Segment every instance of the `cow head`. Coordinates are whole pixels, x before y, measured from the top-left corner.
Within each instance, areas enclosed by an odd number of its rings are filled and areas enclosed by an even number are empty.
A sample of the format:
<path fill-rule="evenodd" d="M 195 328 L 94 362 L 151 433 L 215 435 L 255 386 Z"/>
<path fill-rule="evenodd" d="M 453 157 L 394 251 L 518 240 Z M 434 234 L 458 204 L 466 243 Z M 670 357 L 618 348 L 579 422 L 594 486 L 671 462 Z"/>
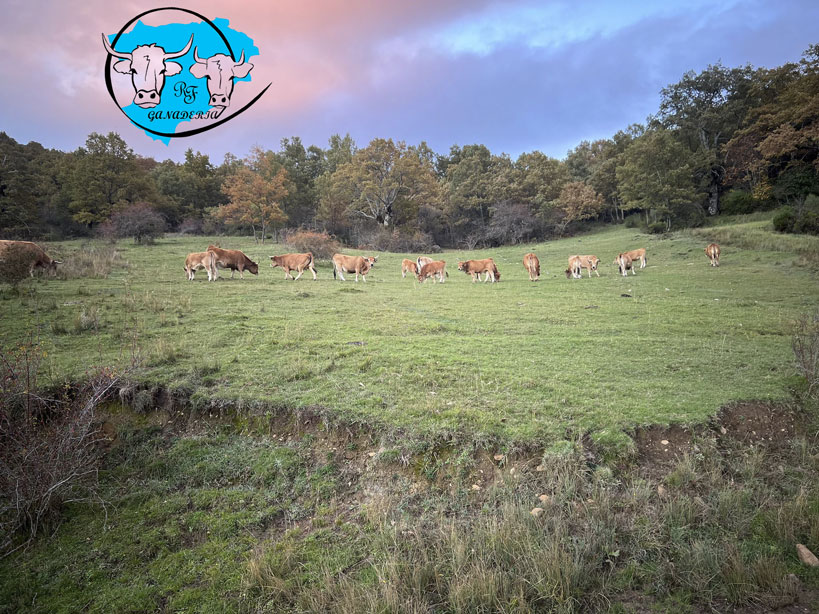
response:
<path fill-rule="evenodd" d="M 271 267 L 274 268 L 281 266 L 281 262 L 279 260 L 280 256 L 271 256 Z"/>
<path fill-rule="evenodd" d="M 365 256 L 364 259 L 368 266 L 368 269 L 374 266 L 378 259 L 378 256 L 373 257 L 369 256 Z"/>
<path fill-rule="evenodd" d="M 137 46 L 131 53 L 124 53 L 115 51 L 103 33 L 103 43 L 109 54 L 122 60 L 114 64 L 114 70 L 120 73 L 130 75 L 135 92 L 134 103 L 141 108 L 155 108 L 159 103 L 166 76 L 172 76 L 180 73 L 182 68 L 179 63 L 167 61 L 185 55 L 189 50 L 193 40 L 193 33 L 187 44 L 181 51 L 166 54 L 165 49 L 154 44 Z"/>
<path fill-rule="evenodd" d="M 246 266 L 246 270 L 255 275 L 258 275 L 258 263 L 249 260 Z"/>
<path fill-rule="evenodd" d="M 459 271 L 468 272 L 465 268 L 466 266 L 466 262 L 464 261 L 457 263 L 457 268 Z"/>
<path fill-rule="evenodd" d="M 229 105 L 234 86 L 234 77 L 243 78 L 247 76 L 254 66 L 244 61 L 244 50 L 242 53 L 239 62 L 235 62 L 230 56 L 222 54 L 216 54 L 208 58 L 203 59 L 198 56 L 198 49 L 194 47 L 194 58 L 195 62 L 190 68 L 191 73 L 196 79 L 206 78 L 209 95 L 209 106 L 225 109 Z"/>

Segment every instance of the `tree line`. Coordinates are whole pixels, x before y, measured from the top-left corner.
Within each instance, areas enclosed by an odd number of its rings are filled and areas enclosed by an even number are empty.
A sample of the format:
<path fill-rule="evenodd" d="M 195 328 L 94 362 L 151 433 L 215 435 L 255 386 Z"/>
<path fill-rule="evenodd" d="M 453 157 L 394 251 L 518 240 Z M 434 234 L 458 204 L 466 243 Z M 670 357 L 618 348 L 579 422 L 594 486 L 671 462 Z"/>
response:
<path fill-rule="evenodd" d="M 349 244 L 403 250 L 509 244 L 562 235 L 591 220 L 606 223 L 627 222 L 657 232 L 701 224 L 709 214 L 744 213 L 786 205 L 791 231 L 819 232 L 816 207 L 819 191 L 819 45 L 812 45 L 799 61 L 771 69 L 712 65 L 699 73 L 687 72 L 679 82 L 662 89 L 659 109 L 642 124 L 631 125 L 606 139 L 580 142 L 562 161 L 533 150 L 513 159 L 479 144 L 451 147 L 448 153 L 434 152 L 425 142 L 415 145 L 378 137 L 360 148 L 349 135 L 333 135 L 325 148 L 304 145 L 299 137 L 283 138 L 276 152 L 257 145 L 243 159 L 229 153 L 218 166 L 205 154 L 188 149 L 183 163 L 138 156 L 117 133 L 88 135 L 85 145 L 70 153 L 47 149 L 35 142 L 24 145 L 0 131 L 0 236 L 7 238 L 54 238 L 95 234 L 147 236 L 166 230 L 193 233 L 251 233 L 260 241 L 285 229 L 298 228 L 326 232 Z"/>

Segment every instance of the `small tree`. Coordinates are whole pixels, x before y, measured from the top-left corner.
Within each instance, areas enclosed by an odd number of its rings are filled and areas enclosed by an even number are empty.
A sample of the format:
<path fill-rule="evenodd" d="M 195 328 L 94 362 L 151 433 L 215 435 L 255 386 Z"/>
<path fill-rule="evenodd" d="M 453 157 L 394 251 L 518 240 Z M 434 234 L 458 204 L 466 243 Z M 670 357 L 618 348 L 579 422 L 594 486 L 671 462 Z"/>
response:
<path fill-rule="evenodd" d="M 10 352 L 0 347 L 0 552 L 6 553 L 31 541 L 44 525 L 59 521 L 59 511 L 62 504 L 69 501 L 85 500 L 95 496 L 101 434 L 95 424 L 97 406 L 104 401 L 119 379 L 111 370 L 102 369 L 89 373 L 85 384 L 67 399 L 50 399 L 41 393 L 36 379 L 42 351 L 37 344 L 28 343 Z"/>
<path fill-rule="evenodd" d="M 136 244 L 151 244 L 156 238 L 161 237 L 165 229 L 165 222 L 163 218 L 149 203 L 139 202 L 114 212 L 111 216 L 108 224 L 104 225 L 104 233 L 116 238 L 122 238 L 133 237 Z"/>

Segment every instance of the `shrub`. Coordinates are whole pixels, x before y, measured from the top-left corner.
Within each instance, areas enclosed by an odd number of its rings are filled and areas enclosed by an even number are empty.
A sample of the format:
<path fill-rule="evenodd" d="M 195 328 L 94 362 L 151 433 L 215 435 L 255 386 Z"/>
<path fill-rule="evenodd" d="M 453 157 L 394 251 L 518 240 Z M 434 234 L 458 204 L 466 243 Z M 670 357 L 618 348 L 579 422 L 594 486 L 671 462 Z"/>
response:
<path fill-rule="evenodd" d="M 15 286 L 22 281 L 30 276 L 32 261 L 32 256 L 30 252 L 24 248 L 13 244 L 6 247 L 0 254 L 0 282 Z"/>
<path fill-rule="evenodd" d="M 741 190 L 730 190 L 723 198 L 721 202 L 721 213 L 730 215 L 745 214 L 751 213 L 760 208 L 762 204 L 755 199 L 751 193 Z"/>
<path fill-rule="evenodd" d="M 284 240 L 285 244 L 298 253 L 311 252 L 315 258 L 329 260 L 333 255 L 341 250 L 341 244 L 325 232 L 319 232 L 304 230 L 297 230 L 286 233 Z"/>
<path fill-rule="evenodd" d="M 792 207 L 787 206 L 780 209 L 778 213 L 774 217 L 772 221 L 775 230 L 781 232 L 792 232 L 793 227 L 796 219 L 796 214 Z"/>
<path fill-rule="evenodd" d="M 133 204 L 112 214 L 108 222 L 101 227 L 101 232 L 109 237 L 118 238 L 134 237 L 135 244 L 151 244 L 157 238 L 161 236 L 165 229 L 165 222 L 163 218 L 150 204 L 142 202 Z"/>
<path fill-rule="evenodd" d="M 652 222 L 647 225 L 645 229 L 649 234 L 662 234 L 666 232 L 667 226 L 665 222 Z"/>
<path fill-rule="evenodd" d="M 29 542 L 44 525 L 58 521 L 60 505 L 66 501 L 85 500 L 94 496 L 101 435 L 94 425 L 96 408 L 107 397 L 119 378 L 109 370 L 102 369 L 90 374 L 83 386 L 68 398 L 54 400 L 39 390 L 37 375 L 42 350 L 35 344 L 28 344 L 11 351 L 0 347 L 0 551 L 6 553 Z"/>
<path fill-rule="evenodd" d="M 203 234 L 204 223 L 202 219 L 196 218 L 186 218 L 180 223 L 178 232 L 181 234 L 186 234 L 199 235 Z"/>
<path fill-rule="evenodd" d="M 434 242 L 430 234 L 417 230 L 413 231 L 396 229 L 390 230 L 382 226 L 360 231 L 359 235 L 358 248 L 362 249 L 403 253 L 412 252 L 429 252 L 434 251 Z"/>
<path fill-rule="evenodd" d="M 635 213 L 627 216 L 624 221 L 624 226 L 627 228 L 640 228 L 642 224 L 641 217 L 639 213 Z"/>

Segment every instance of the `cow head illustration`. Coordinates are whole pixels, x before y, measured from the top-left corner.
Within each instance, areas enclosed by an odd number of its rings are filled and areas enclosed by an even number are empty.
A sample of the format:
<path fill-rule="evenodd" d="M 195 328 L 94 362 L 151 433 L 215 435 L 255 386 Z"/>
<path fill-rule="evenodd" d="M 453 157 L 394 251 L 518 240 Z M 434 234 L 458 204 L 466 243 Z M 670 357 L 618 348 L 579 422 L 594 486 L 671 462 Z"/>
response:
<path fill-rule="evenodd" d="M 103 43 L 109 54 L 122 60 L 114 64 L 114 70 L 120 73 L 131 75 L 132 82 L 135 92 L 134 103 L 141 108 L 149 108 L 156 107 L 159 103 L 166 76 L 172 76 L 178 74 L 182 71 L 182 66 L 175 62 L 168 61 L 185 55 L 190 49 L 193 39 L 192 34 L 187 44 L 181 51 L 168 53 L 162 48 L 154 44 L 137 46 L 131 53 L 116 52 L 112 47 L 103 33 Z"/>
<path fill-rule="evenodd" d="M 194 58 L 195 62 L 190 68 L 191 73 L 196 79 L 206 78 L 209 95 L 209 105 L 224 110 L 229 105 L 234 86 L 234 77 L 242 78 L 247 76 L 253 67 L 253 64 L 245 62 L 243 50 L 239 62 L 234 61 L 230 56 L 222 54 L 216 54 L 208 58 L 203 59 L 198 56 L 198 49 L 194 47 Z"/>

